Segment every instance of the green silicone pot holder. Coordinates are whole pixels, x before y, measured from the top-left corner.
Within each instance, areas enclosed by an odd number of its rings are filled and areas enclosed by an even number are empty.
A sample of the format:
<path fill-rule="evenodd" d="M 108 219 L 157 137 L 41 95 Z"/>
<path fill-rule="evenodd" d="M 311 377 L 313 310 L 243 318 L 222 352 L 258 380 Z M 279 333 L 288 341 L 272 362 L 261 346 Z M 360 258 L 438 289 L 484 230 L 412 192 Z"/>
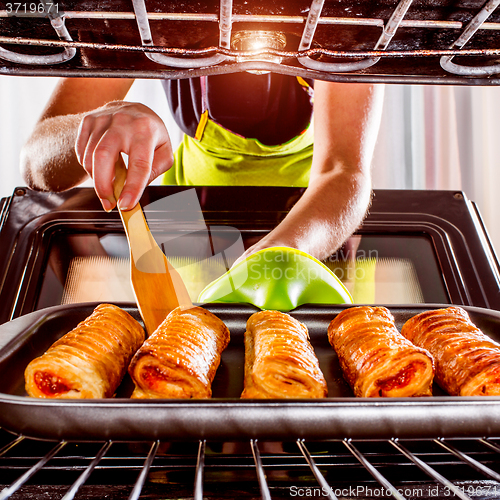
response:
<path fill-rule="evenodd" d="M 209 284 L 199 295 L 198 302 L 205 303 L 217 302 L 228 303 L 249 303 L 261 309 L 282 311 L 287 312 L 303 304 L 337 304 L 352 303 L 353 299 L 346 288 L 333 272 L 318 260 L 304 252 L 288 247 L 273 247 L 256 252 L 236 265 L 216 280 Z"/>

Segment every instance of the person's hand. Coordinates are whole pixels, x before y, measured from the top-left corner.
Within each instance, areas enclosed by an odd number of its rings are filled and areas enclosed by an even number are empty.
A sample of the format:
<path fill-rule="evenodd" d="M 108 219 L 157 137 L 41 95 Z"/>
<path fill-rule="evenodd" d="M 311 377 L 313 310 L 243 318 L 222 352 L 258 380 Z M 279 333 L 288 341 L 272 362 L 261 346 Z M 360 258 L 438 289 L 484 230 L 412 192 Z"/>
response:
<path fill-rule="evenodd" d="M 236 266 L 238 264 L 255 253 L 261 250 L 274 247 L 287 247 L 294 248 L 290 242 L 278 241 L 270 237 L 273 233 L 269 233 L 268 235 L 257 242 L 248 248 L 241 256 L 237 258 L 232 267 Z"/>
<path fill-rule="evenodd" d="M 169 169 L 173 163 L 173 155 L 169 135 L 163 122 L 157 114 L 143 104 L 113 101 L 85 115 L 80 124 L 75 149 L 78 160 L 85 170 L 93 179 L 96 192 L 105 210 L 110 212 L 117 202 L 122 210 L 133 208 L 138 202 L 146 186 L 157 177 Z M 115 164 L 121 152 L 128 155 L 128 169 L 126 183 L 118 201 L 114 199 L 113 184 L 115 173 Z"/>

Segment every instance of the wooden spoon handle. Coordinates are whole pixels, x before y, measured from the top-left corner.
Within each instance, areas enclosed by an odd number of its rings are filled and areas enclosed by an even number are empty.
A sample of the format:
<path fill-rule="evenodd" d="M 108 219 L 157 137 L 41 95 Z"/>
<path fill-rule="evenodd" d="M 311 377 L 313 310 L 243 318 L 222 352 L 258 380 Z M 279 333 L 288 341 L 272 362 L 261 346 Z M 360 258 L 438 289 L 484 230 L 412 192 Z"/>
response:
<path fill-rule="evenodd" d="M 142 209 L 139 203 L 129 210 L 122 210 L 117 207 L 123 222 L 126 234 L 129 236 L 129 221 L 134 214 L 141 212 L 139 217 L 140 222 L 137 217 L 133 219 L 140 225 L 145 227 L 141 227 L 140 231 L 149 231 Z M 118 201 L 124 186 L 127 176 L 127 168 L 121 155 L 115 165 L 115 176 L 113 188 L 115 199 Z"/>
<path fill-rule="evenodd" d="M 129 245 L 131 260 L 131 281 L 135 296 L 137 305 L 147 330 L 150 335 L 165 318 L 169 312 L 179 306 L 186 309 L 192 306 L 189 294 L 179 274 L 171 265 L 158 245 L 150 231 L 141 207 L 138 202 L 131 210 L 119 210 Z M 115 177 L 113 189 L 116 200 L 118 200 L 126 181 L 127 170 L 121 155 L 115 165 Z"/>
<path fill-rule="evenodd" d="M 141 257 L 157 246 L 147 224 L 142 208 L 138 202 L 134 207 L 128 210 L 121 210 L 118 206 L 117 208 L 120 214 L 128 241 L 131 253 L 131 256 L 136 263 Z M 115 165 L 115 177 L 113 189 L 117 201 L 123 189 L 127 175 L 127 169 L 121 155 Z M 158 247 L 159 253 L 150 254 L 151 264 L 157 263 L 152 268 L 164 269 L 163 255 Z M 154 259 L 153 255 L 156 255 L 156 259 Z"/>
<path fill-rule="evenodd" d="M 115 165 L 115 177 L 113 186 L 113 190 L 115 198 L 118 201 L 124 186 L 126 180 L 127 174 L 127 169 L 121 154 Z"/>

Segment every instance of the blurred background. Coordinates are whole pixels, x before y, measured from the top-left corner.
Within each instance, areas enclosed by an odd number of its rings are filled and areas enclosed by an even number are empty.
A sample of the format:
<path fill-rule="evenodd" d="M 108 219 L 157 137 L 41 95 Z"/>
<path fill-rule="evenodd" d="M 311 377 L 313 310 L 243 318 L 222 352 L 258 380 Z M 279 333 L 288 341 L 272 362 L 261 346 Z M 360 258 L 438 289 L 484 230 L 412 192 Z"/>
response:
<path fill-rule="evenodd" d="M 500 223 L 496 220 L 500 211 L 500 196 L 497 191 L 500 186 L 500 87 L 386 85 L 384 111 L 373 164 L 374 189 L 439 189 L 464 191 L 469 198 L 477 203 L 497 254 L 500 248 Z M 25 185 L 19 173 L 19 156 L 21 148 L 41 113 L 56 83 L 58 78 L 0 76 L 0 197 L 10 196 L 16 186 Z M 141 102 L 155 110 L 165 121 L 174 146 L 180 142 L 181 134 L 171 117 L 161 84 L 154 80 L 136 80 L 126 100 Z"/>

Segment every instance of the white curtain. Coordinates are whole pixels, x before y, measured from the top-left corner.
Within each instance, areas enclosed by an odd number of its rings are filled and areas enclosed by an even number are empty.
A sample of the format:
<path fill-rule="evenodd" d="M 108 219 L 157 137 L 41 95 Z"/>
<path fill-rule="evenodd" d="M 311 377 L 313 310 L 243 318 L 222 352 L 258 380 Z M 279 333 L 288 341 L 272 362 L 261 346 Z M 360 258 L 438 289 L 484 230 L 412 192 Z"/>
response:
<path fill-rule="evenodd" d="M 500 212 L 500 197 L 497 190 L 500 185 L 500 87 L 470 87 L 387 85 L 382 123 L 374 159 L 374 188 L 463 190 L 468 197 L 477 203 L 495 247 L 500 250 L 500 224 L 497 219 Z M 9 196 L 15 187 L 23 184 L 19 171 L 19 151 L 38 118 L 54 87 L 57 79 L 0 76 L 0 197 Z M 138 80 L 133 87 L 127 99 L 141 102 L 153 108 L 164 119 L 171 134 L 174 147 L 182 136 L 171 118 L 161 84 L 153 80 Z"/>
<path fill-rule="evenodd" d="M 500 213 L 500 197 L 497 190 L 500 185 L 500 88 L 495 87 L 387 85 L 381 129 L 378 139 L 373 166 L 374 188 L 461 190 L 477 204 L 495 248 L 500 250 L 500 223 L 497 218 Z"/>
<path fill-rule="evenodd" d="M 4 76 L 0 76 L 0 197 L 9 196 L 17 185 L 21 187 L 24 183 L 19 172 L 19 156 L 21 148 L 42 111 L 56 83 L 56 78 L 39 78 Z"/>

